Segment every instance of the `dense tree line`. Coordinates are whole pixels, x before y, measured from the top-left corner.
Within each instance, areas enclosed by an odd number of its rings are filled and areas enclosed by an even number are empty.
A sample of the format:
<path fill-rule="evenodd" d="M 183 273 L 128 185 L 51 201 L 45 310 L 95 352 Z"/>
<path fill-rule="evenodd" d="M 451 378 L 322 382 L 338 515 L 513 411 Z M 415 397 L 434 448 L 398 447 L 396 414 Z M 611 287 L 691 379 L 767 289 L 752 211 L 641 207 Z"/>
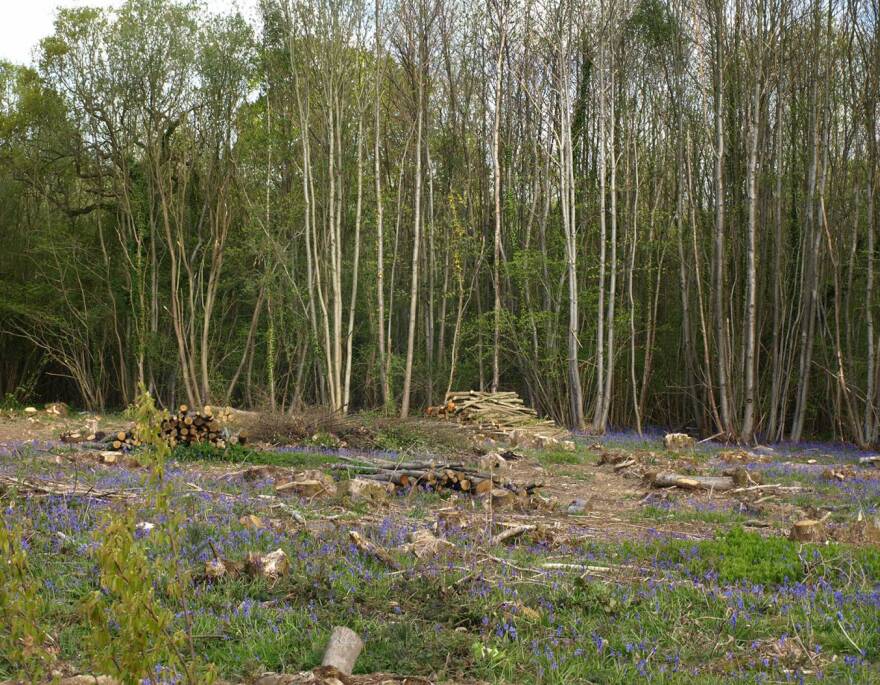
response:
<path fill-rule="evenodd" d="M 0 392 L 65 396 L 88 407 L 127 404 L 143 381 L 166 403 L 211 401 L 290 408 L 317 402 L 341 411 L 372 406 L 407 414 L 458 387 L 517 388 L 539 409 L 570 425 L 602 432 L 610 426 L 686 425 L 744 440 L 833 436 L 863 444 L 876 443 L 880 429 L 880 342 L 875 331 L 880 63 L 878 0 L 493 0 L 489 3 L 441 0 L 263 0 L 252 22 L 234 13 L 214 17 L 182 0 L 128 0 L 120 10 L 61 10 L 32 67 L 0 66 Z"/>

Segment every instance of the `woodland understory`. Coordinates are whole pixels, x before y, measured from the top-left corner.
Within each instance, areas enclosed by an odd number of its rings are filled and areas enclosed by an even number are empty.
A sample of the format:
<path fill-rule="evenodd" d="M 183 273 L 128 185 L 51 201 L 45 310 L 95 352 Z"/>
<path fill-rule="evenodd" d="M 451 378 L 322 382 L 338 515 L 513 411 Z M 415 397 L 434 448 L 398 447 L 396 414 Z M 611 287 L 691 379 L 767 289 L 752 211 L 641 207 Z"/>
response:
<path fill-rule="evenodd" d="M 879 0 L 492 0 L 488 3 L 453 0 L 261 0 L 253 13 L 213 15 L 183 0 L 128 0 L 118 10 L 63 9 L 29 66 L 0 63 L 0 394 L 9 401 L 66 400 L 89 409 L 126 406 L 143 382 L 166 405 L 216 403 L 285 411 L 316 403 L 340 412 L 375 408 L 405 416 L 442 401 L 448 389 L 515 389 L 541 413 L 582 431 L 661 425 L 748 442 L 824 437 L 870 446 L 880 437 L 880 346 L 875 328 L 880 67 Z"/>

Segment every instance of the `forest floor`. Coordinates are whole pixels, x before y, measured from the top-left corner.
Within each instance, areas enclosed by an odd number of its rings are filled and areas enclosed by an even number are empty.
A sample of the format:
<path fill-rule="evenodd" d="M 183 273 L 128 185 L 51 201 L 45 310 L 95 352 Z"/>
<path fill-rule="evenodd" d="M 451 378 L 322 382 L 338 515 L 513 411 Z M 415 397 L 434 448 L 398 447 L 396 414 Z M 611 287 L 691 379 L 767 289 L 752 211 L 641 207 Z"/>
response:
<path fill-rule="evenodd" d="M 171 538 L 159 534 L 168 515 L 156 511 L 150 470 L 134 454 L 107 465 L 96 453 L 57 441 L 62 430 L 83 425 L 81 414 L 63 418 L 8 412 L 0 417 L 0 496 L 5 528 L 19 539 L 43 602 L 35 615 L 45 635 L 44 656 L 60 676 L 99 672 L 94 665 L 107 651 L 82 608 L 101 584 L 97 558 L 109 520 L 130 518 L 135 542 L 151 548 L 147 558 L 164 558 L 187 579 L 185 599 L 153 580 L 153 587 L 173 615 L 171 630 L 184 632 L 195 653 L 225 681 L 270 684 L 323 681 L 302 672 L 317 666 L 333 626 L 349 626 L 366 642 L 350 683 L 675 683 L 880 682 L 880 467 L 858 463 L 866 454 L 840 446 L 808 445 L 742 450 L 709 443 L 679 452 L 666 451 L 661 436 L 575 436 L 576 450 L 515 450 L 498 476 L 517 483 L 543 483 L 535 496 L 500 509 L 468 493 L 415 488 L 385 497 L 361 498 L 325 492 L 302 498 L 275 490 L 302 470 L 332 474 L 338 482 L 352 475 L 332 466 L 342 457 L 355 466 L 359 458 L 465 460 L 480 466 L 484 451 L 469 432 L 423 419 L 383 422 L 369 415 L 359 418 L 361 433 L 370 432 L 369 447 L 330 445 L 323 434 L 292 445 L 257 444 L 230 454 L 208 449 L 177 449 L 162 476 L 177 528 Z M 684 474 L 719 474 L 734 467 L 746 470 L 749 485 L 724 492 L 653 488 L 643 476 L 660 468 Z M 278 549 L 285 551 L 290 567 L 276 577 L 241 571 L 247 558 Z M 803 519 L 821 520 L 819 543 L 789 541 L 791 525 Z M 0 679 L 19 677 L 14 646 L 0 647 Z M 444 543 L 424 554 L 408 542 L 417 531 L 428 531 Z M 352 544 L 352 530 L 384 554 L 376 555 Z M 215 578 L 205 570 L 222 559 L 231 571 Z M 126 422 L 119 416 L 101 418 L 101 428 L 114 430 Z M 504 541 L 492 538 L 513 526 L 531 526 Z"/>

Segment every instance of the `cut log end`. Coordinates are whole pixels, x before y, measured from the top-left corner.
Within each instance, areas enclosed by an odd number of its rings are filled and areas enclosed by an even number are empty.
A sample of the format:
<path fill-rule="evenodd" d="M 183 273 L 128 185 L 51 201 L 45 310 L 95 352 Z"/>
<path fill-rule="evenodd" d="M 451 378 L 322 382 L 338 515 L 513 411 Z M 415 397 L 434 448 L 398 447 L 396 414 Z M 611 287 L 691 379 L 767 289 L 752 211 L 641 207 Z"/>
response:
<path fill-rule="evenodd" d="M 333 630 L 322 660 L 322 666 L 334 668 L 344 675 L 348 676 L 352 674 L 355 663 L 363 648 L 364 644 L 359 635 L 347 627 L 336 626 Z"/>

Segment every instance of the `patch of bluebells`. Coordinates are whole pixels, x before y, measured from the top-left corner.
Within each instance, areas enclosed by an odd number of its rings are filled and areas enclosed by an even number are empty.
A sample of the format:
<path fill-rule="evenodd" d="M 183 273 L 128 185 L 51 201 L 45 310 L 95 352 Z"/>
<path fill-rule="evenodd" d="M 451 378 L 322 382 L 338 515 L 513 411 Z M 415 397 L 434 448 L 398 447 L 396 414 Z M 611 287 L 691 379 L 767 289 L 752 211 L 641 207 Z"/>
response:
<path fill-rule="evenodd" d="M 399 451 L 383 450 L 373 450 L 330 447 L 299 445 L 274 446 L 271 451 L 272 452 L 283 454 L 290 453 L 319 455 L 337 457 L 341 456 L 350 458 L 367 457 L 375 457 L 393 460 L 399 459 L 400 455 Z"/>
<path fill-rule="evenodd" d="M 862 449 L 852 444 L 826 441 L 809 441 L 791 442 L 768 443 L 756 450 L 777 460 L 788 460 L 793 458 L 814 459 L 821 463 L 857 463 L 861 457 L 876 455 L 876 451 Z M 597 443 L 611 447 L 623 447 L 649 449 L 656 449 L 662 442 L 665 435 L 670 432 L 680 432 L 680 428 L 653 426 L 644 427 L 641 434 L 631 429 L 610 428 L 601 436 L 582 431 L 574 431 L 573 435 L 577 443 L 588 445 Z M 707 440 L 696 444 L 695 452 L 711 455 L 731 449 L 734 445 L 714 440 Z"/>
<path fill-rule="evenodd" d="M 321 540 L 297 530 L 246 529 L 237 521 L 242 512 L 271 517 L 268 501 L 258 497 L 265 484 L 231 482 L 172 465 L 165 471 L 166 482 L 189 515 L 179 538 L 181 554 L 196 567 L 213 556 L 208 539 L 225 558 L 242 559 L 251 551 L 267 551 L 280 547 L 292 558 L 291 576 L 304 591 L 269 603 L 259 603 L 252 597 L 225 598 L 222 586 L 195 584 L 190 619 L 211 631 L 236 633 L 235 624 L 246 620 L 249 628 L 265 625 L 273 635 L 283 632 L 284 616 L 307 621 L 309 635 L 316 631 L 328 607 L 347 607 L 340 611 L 355 611 L 351 597 L 360 597 L 380 583 L 397 582 L 392 573 L 354 548 L 343 531 Z M 635 549 L 612 544 L 601 546 L 585 542 L 554 549 L 554 553 L 576 558 L 586 565 L 632 565 L 644 578 L 637 584 L 612 586 L 612 595 L 631 621 L 669 611 L 668 622 L 680 619 L 665 601 L 667 593 L 679 587 L 696 592 L 725 616 L 723 630 L 739 638 L 764 616 L 776 614 L 795 624 L 836 627 L 839 621 L 858 641 L 880 628 L 880 586 L 853 588 L 822 576 L 809 583 L 787 582 L 771 588 L 751 583 L 723 584 L 711 568 L 698 574 L 690 570 L 701 555 L 698 544 L 681 546 L 677 557 L 657 556 L 646 558 Z M 524 644 L 531 672 L 543 672 L 548 680 L 560 683 L 586 659 L 605 660 L 631 681 L 649 680 L 661 673 L 681 673 L 696 678 L 703 667 L 684 663 L 679 649 L 660 636 L 624 635 L 617 628 L 619 616 L 607 616 L 598 625 L 584 612 L 574 612 L 555 598 L 569 590 L 572 574 L 549 572 L 541 579 L 551 590 L 527 596 L 522 574 L 509 566 L 493 566 L 491 579 L 478 574 L 465 586 L 469 605 L 487 610 L 478 627 L 485 639 Z M 86 546 L 105 512 L 119 504 L 62 497 L 28 498 L 8 514 L 26 521 L 25 528 L 41 533 L 31 539 L 54 554 L 69 544 L 58 533 Z M 145 471 L 121 467 L 110 469 L 81 465 L 80 469 L 106 489 L 146 487 Z M 388 515 L 374 528 L 362 532 L 388 548 L 402 544 L 419 523 L 402 515 Z M 460 569 L 451 570 L 452 561 L 438 559 L 398 576 L 408 580 L 463 573 Z M 780 672 L 780 661 L 754 655 L 753 662 L 731 665 L 759 681 L 764 675 Z M 506 619 L 490 608 L 520 601 L 540 609 L 542 621 L 523 623 L 516 610 Z M 470 555 L 482 544 L 479 531 L 456 528 L 446 532 L 464 555 Z M 855 672 L 873 667 L 866 653 L 842 655 L 843 667 Z M 541 560 L 549 551 L 541 544 L 518 549 Z M 579 525 L 571 528 L 575 539 L 589 540 L 591 528 Z M 162 673 L 148 683 L 176 682 L 174 674 Z M 63 581 L 45 585 L 52 593 L 64 593 Z M 65 563 L 90 564 L 82 552 Z M 680 504 L 714 510 L 698 499 Z M 160 521 L 148 511 L 141 511 L 138 520 Z M 210 492 L 194 492 L 188 482 Z M 659 543 L 669 538 L 656 533 Z"/>

